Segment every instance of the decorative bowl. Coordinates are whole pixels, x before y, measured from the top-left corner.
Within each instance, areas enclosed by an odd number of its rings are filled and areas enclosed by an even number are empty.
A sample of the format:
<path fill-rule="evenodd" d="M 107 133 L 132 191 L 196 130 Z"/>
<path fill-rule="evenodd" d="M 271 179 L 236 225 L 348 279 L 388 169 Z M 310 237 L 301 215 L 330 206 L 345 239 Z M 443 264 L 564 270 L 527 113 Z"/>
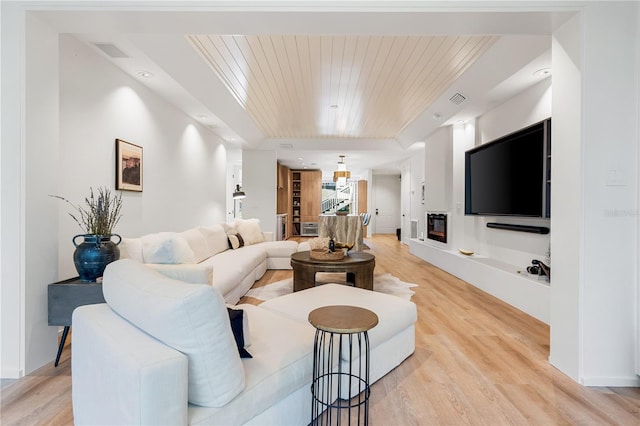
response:
<path fill-rule="evenodd" d="M 347 252 L 351 250 L 354 247 L 355 243 L 346 243 L 336 242 L 335 245 L 335 249 L 346 249 Z"/>
<path fill-rule="evenodd" d="M 343 250 L 336 251 L 331 253 L 328 249 L 312 249 L 310 252 L 310 258 L 317 260 L 339 260 L 343 259 L 345 254 Z"/>

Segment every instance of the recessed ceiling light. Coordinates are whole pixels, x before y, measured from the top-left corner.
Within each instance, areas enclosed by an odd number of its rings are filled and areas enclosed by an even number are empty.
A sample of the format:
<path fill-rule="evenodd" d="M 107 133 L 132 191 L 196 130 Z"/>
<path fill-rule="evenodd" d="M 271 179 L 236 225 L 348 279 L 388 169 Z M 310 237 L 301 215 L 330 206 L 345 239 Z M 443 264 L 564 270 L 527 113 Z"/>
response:
<path fill-rule="evenodd" d="M 297 158 L 299 161 L 303 161 L 305 159 L 303 157 L 299 157 Z"/>
<path fill-rule="evenodd" d="M 545 68 L 543 68 L 536 71 L 535 71 L 533 75 L 537 77 L 545 77 L 551 75 L 552 71 L 553 70 L 549 67 Z"/>
<path fill-rule="evenodd" d="M 441 115 L 438 113 L 434 113 L 432 117 L 434 120 L 439 121 L 441 119 Z"/>
<path fill-rule="evenodd" d="M 143 78 L 151 78 L 155 75 L 154 74 L 148 71 L 142 70 L 137 72 L 137 75 Z"/>
<path fill-rule="evenodd" d="M 203 114 L 200 114 L 195 117 L 198 119 L 203 120 L 208 118 L 209 117 Z"/>

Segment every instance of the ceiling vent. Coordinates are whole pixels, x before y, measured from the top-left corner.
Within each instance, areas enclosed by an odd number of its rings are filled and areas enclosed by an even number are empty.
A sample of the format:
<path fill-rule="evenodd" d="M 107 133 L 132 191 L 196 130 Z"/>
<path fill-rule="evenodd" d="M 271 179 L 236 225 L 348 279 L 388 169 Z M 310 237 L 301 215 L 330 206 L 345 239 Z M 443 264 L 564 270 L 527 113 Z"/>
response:
<path fill-rule="evenodd" d="M 94 43 L 95 46 L 102 51 L 107 55 L 112 58 L 129 58 L 129 56 L 113 44 L 109 43 Z"/>
<path fill-rule="evenodd" d="M 459 93 L 456 93 L 448 100 L 457 105 L 459 105 L 466 100 L 466 97 Z"/>
<path fill-rule="evenodd" d="M 293 145 L 291 144 L 289 144 L 281 143 L 279 146 L 280 149 L 293 149 Z"/>

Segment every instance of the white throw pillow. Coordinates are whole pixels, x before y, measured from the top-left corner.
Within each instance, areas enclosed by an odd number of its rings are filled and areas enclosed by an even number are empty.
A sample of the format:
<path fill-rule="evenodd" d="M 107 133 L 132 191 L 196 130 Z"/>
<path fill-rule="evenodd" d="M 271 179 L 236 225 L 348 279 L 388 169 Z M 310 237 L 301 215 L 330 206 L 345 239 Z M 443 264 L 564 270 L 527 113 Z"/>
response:
<path fill-rule="evenodd" d="M 125 259 L 110 263 L 105 270 L 102 287 L 105 299 L 111 309 L 142 330 L 188 357 L 188 399 L 190 403 L 203 406 L 218 407 L 224 406 L 242 391 L 245 385 L 244 370 L 232 332 L 225 303 L 219 292 L 213 286 L 184 283 L 167 277 L 142 264 Z"/>
<path fill-rule="evenodd" d="M 203 235 L 198 228 L 191 228 L 191 229 L 184 231 L 180 234 L 187 242 L 189 246 L 192 250 L 195 258 L 195 263 L 199 263 L 206 259 L 210 257 L 208 248 L 207 243 Z"/>
<path fill-rule="evenodd" d="M 236 233 L 237 231 L 236 222 L 242 219 L 237 219 L 236 221 L 227 223 L 220 223 L 220 226 L 224 229 L 225 233 Z"/>
<path fill-rule="evenodd" d="M 144 262 L 143 258 L 142 249 L 142 240 L 139 238 L 123 238 L 121 243 L 118 246 L 120 250 L 120 259 L 129 258 L 142 263 Z"/>
<path fill-rule="evenodd" d="M 142 250 L 144 263 L 175 264 L 179 264 L 196 263 L 194 254 L 187 242 L 183 237 L 176 233 L 170 232 L 162 232 L 154 234 L 150 234 L 142 237 Z"/>
<path fill-rule="evenodd" d="M 202 226 L 198 228 L 204 237 L 206 241 L 208 249 L 208 253 L 210 257 L 227 250 L 228 248 L 228 242 L 227 235 L 223 227 L 219 224 L 211 226 Z"/>
<path fill-rule="evenodd" d="M 244 245 L 251 245 L 259 243 L 264 241 L 264 237 L 262 231 L 260 227 L 260 223 L 258 219 L 248 219 L 236 222 L 237 233 L 241 235 L 244 241 Z"/>

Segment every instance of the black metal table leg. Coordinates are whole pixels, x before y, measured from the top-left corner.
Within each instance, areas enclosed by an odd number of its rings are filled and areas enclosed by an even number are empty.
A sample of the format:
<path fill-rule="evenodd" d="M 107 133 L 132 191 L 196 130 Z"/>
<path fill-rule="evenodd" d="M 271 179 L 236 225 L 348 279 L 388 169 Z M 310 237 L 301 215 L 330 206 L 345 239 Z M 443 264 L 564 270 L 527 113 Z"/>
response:
<path fill-rule="evenodd" d="M 60 357 L 67 337 L 70 327 L 71 326 L 65 326 L 63 332 L 59 346 L 54 366 L 57 367 L 59 362 Z"/>

